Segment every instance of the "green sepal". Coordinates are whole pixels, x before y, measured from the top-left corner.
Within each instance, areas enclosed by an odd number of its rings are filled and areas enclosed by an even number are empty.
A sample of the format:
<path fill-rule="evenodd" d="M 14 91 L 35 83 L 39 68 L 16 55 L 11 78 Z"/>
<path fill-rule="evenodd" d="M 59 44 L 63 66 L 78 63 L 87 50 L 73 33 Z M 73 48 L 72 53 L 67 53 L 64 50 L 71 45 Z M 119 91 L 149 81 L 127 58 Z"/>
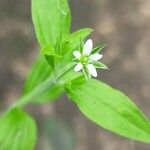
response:
<path fill-rule="evenodd" d="M 80 39 L 80 48 L 79 46 L 80 53 L 82 53 L 84 45 L 83 40 L 84 39 Z"/>
<path fill-rule="evenodd" d="M 83 65 L 83 66 L 82 70 L 87 81 L 90 81 L 91 77 L 91 76 L 86 66 Z"/>
<path fill-rule="evenodd" d="M 91 53 L 92 54 L 98 53 L 104 49 L 108 44 L 101 44 L 101 45 L 93 49 Z"/>
<path fill-rule="evenodd" d="M 109 69 L 106 65 L 101 62 L 97 61 L 95 61 L 91 63 L 96 67 L 94 68 L 107 69 L 109 70 Z"/>

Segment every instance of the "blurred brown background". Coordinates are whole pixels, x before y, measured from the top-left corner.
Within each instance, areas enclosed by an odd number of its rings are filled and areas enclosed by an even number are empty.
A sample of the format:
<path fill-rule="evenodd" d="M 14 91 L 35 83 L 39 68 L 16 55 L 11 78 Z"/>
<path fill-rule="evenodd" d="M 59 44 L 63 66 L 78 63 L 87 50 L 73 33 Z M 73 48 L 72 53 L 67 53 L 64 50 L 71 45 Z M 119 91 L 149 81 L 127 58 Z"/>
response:
<path fill-rule="evenodd" d="M 72 11 L 73 23 L 72 30 L 76 30 L 83 27 L 91 27 L 96 30 L 92 35 L 95 45 L 101 42 L 109 42 L 109 47 L 104 52 L 103 62 L 108 65 L 111 70 L 109 71 L 99 71 L 99 79 L 101 79 L 113 86 L 125 92 L 143 111 L 150 119 L 150 0 L 70 0 L 70 6 Z M 58 101 L 50 104 L 42 105 L 32 105 L 27 108 L 32 114 L 36 118 L 39 129 L 39 138 L 36 150 L 150 150 L 150 144 L 146 144 L 125 139 L 101 128 L 94 124 L 81 114 L 76 106 L 69 101 L 68 101 L 66 95 Z M 21 93 L 22 86 L 28 72 L 38 53 L 38 46 L 35 37 L 33 26 L 31 21 L 30 6 L 30 0 L 0 0 L 0 110 L 2 111 L 15 101 Z"/>

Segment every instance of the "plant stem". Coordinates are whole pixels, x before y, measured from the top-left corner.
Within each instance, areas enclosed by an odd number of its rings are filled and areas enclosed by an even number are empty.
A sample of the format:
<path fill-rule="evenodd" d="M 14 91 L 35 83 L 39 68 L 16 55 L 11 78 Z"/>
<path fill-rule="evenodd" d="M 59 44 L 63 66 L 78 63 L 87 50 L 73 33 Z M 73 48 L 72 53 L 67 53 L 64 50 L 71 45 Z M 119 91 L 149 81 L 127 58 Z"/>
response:
<path fill-rule="evenodd" d="M 58 77 L 54 77 L 54 74 L 53 74 L 43 82 L 36 87 L 30 92 L 28 93 L 30 94 L 27 94 L 21 97 L 16 103 L 11 106 L 13 107 L 17 107 L 15 106 L 21 107 L 27 104 L 32 101 L 33 102 L 35 98 L 36 101 L 36 97 L 41 96 L 41 94 L 48 90 L 51 90 L 49 89 L 53 88 L 54 85 L 59 84 L 59 80 L 65 75 L 72 69 L 73 65 L 69 65 L 71 66 L 67 67 L 67 70 L 66 70 L 59 75 Z"/>
<path fill-rule="evenodd" d="M 23 106 L 30 102 L 32 99 L 32 102 L 34 98 L 35 99 L 35 101 L 37 96 L 41 96 L 42 93 L 47 90 L 52 88 L 56 83 L 56 81 L 54 77 L 50 76 L 49 78 L 40 84 L 36 87 L 30 92 L 28 93 L 30 94 L 27 94 L 22 97 L 16 102 L 15 106 Z"/>

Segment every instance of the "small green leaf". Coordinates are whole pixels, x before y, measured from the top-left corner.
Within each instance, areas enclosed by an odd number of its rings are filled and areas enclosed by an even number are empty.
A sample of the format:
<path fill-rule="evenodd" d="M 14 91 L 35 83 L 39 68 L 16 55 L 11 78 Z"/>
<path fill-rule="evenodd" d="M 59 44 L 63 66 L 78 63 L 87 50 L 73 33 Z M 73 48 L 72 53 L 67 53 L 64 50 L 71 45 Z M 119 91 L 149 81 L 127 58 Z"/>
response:
<path fill-rule="evenodd" d="M 36 136 L 36 125 L 34 120 L 25 112 L 17 108 L 15 108 L 7 113 L 0 117 L 0 150 L 34 150 L 37 134 Z"/>
<path fill-rule="evenodd" d="M 48 44 L 41 49 L 41 54 L 44 55 L 50 56 L 61 57 L 61 56 L 56 53 L 54 47 L 50 44 Z"/>
<path fill-rule="evenodd" d="M 60 59 L 62 56 L 58 54 L 57 53 L 53 46 L 50 44 L 48 44 L 41 49 L 41 54 L 44 55 L 47 61 L 50 65 L 52 68 L 53 70 L 55 67 L 57 62 L 56 61 Z"/>
<path fill-rule="evenodd" d="M 84 29 L 82 29 L 73 33 L 66 37 L 66 38 L 62 43 L 63 58 L 62 59 L 60 64 L 63 66 L 67 64 L 68 62 L 72 61 L 73 57 L 73 51 L 75 50 L 79 50 L 80 48 L 81 41 L 79 40 L 83 39 L 89 35 L 93 30 L 94 29 L 86 28 Z"/>
<path fill-rule="evenodd" d="M 101 44 L 101 45 L 97 47 L 92 50 L 91 54 L 94 54 L 99 52 L 105 48 L 108 44 Z"/>
<path fill-rule="evenodd" d="M 80 40 L 83 39 L 89 35 L 93 30 L 94 29 L 89 28 L 85 28 L 80 30 L 79 30 L 75 32 L 74 32 L 66 37 L 62 44 L 63 52 L 65 54 L 67 52 L 76 50 L 77 48 L 79 49 L 80 44 Z"/>
<path fill-rule="evenodd" d="M 92 61 L 93 65 L 97 68 L 104 69 L 109 69 L 106 65 L 101 62 L 97 61 L 93 62 Z"/>
<path fill-rule="evenodd" d="M 150 122 L 139 109 L 129 98 L 119 91 L 118 91 L 103 83 L 96 80 L 90 80 L 90 82 L 86 82 L 82 85 L 78 83 L 73 81 L 72 80 L 72 84 L 68 84 L 68 87 L 66 84 L 66 90 L 69 96 L 77 105 L 83 114 L 84 114 L 90 119 L 99 125 L 106 129 L 108 129 L 125 137 L 136 140 L 146 142 L 150 142 Z"/>
<path fill-rule="evenodd" d="M 84 45 L 83 40 L 84 39 L 80 39 L 80 53 L 82 53 Z"/>

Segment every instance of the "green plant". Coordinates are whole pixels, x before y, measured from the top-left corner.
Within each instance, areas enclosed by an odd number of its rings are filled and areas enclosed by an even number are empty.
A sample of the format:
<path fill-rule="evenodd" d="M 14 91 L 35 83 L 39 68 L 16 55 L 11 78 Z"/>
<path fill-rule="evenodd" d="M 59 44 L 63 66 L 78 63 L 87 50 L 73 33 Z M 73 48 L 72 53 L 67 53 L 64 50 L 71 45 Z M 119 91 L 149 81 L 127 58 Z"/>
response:
<path fill-rule="evenodd" d="M 98 61 L 102 58 L 102 55 L 97 53 L 102 51 L 106 46 L 108 44 L 102 44 L 98 47 L 92 49 L 92 41 L 88 40 L 84 45 L 84 40 L 93 30 L 89 28 L 85 28 L 70 34 L 71 18 L 70 11 L 66 0 L 32 0 L 32 17 L 36 34 L 40 47 L 40 55 L 34 64 L 26 81 L 21 98 L 6 111 L 0 118 L 0 150 L 33 150 L 37 136 L 36 135 L 36 126 L 33 118 L 30 117 L 27 113 L 22 110 L 24 106 L 31 103 L 44 103 L 54 101 L 61 93 L 66 92 L 71 101 L 77 104 L 77 105 L 83 114 L 96 123 L 104 128 L 112 131 L 118 134 L 131 139 L 146 142 L 150 142 L 150 123 L 149 121 L 140 110 L 129 98 L 119 91 L 102 82 L 92 78 L 97 76 L 96 68 L 104 69 L 108 69 L 104 64 Z"/>

